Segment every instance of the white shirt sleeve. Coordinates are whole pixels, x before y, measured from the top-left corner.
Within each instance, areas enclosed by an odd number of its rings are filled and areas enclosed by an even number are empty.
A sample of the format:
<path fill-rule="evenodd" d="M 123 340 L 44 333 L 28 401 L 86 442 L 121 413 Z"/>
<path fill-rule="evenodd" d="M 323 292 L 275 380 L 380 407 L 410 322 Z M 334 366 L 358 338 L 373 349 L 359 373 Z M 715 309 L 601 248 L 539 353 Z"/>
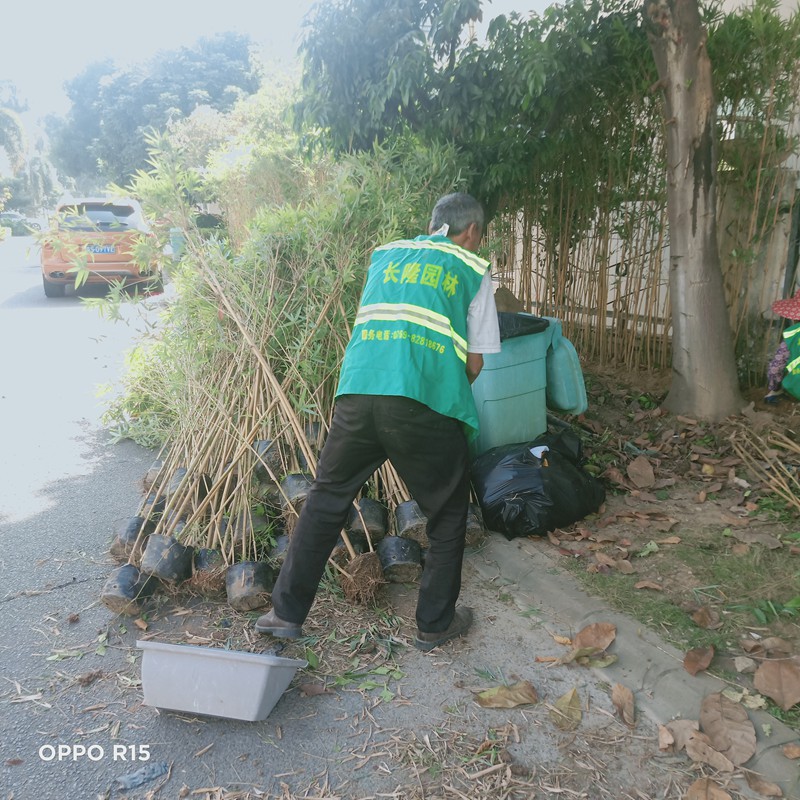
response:
<path fill-rule="evenodd" d="M 490 271 L 487 269 L 478 292 L 473 299 L 468 309 L 467 326 L 468 352 L 486 354 L 500 352 L 501 348 L 498 320 Z"/>

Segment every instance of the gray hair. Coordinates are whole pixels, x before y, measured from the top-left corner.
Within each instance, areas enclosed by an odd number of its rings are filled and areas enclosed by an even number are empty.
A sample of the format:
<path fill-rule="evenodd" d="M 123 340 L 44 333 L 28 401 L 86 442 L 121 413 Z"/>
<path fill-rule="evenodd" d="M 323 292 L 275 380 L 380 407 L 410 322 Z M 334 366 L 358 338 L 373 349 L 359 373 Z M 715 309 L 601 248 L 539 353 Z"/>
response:
<path fill-rule="evenodd" d="M 432 212 L 430 227 L 430 231 L 437 231 L 445 224 L 449 226 L 448 235 L 458 235 L 468 228 L 472 223 L 476 223 L 483 233 L 484 221 L 484 212 L 480 203 L 470 195 L 462 192 L 456 192 L 441 197 L 437 202 Z"/>

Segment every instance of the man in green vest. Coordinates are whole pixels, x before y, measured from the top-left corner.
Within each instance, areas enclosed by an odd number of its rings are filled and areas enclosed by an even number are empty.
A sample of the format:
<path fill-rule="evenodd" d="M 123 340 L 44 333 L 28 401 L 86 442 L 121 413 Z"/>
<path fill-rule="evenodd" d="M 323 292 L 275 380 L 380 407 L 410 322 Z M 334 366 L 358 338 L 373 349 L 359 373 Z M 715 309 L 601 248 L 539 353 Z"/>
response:
<path fill-rule="evenodd" d="M 327 561 L 339 537 L 355 496 L 376 470 L 389 459 L 428 519 L 427 534 L 430 543 L 420 584 L 416 614 L 415 646 L 426 651 L 466 633 L 472 624 L 472 609 L 456 606 L 460 590 L 469 495 L 468 440 L 477 434 L 478 420 L 470 386 L 483 368 L 483 354 L 500 351 L 499 331 L 488 262 L 475 255 L 483 233 L 484 216 L 481 204 L 468 194 L 456 193 L 443 196 L 434 207 L 427 236 L 393 242 L 374 250 L 354 327 L 343 361 L 332 424 L 319 461 L 316 478 L 303 507 L 272 594 L 273 608 L 256 621 L 256 631 L 283 638 L 297 638 L 310 610 Z"/>

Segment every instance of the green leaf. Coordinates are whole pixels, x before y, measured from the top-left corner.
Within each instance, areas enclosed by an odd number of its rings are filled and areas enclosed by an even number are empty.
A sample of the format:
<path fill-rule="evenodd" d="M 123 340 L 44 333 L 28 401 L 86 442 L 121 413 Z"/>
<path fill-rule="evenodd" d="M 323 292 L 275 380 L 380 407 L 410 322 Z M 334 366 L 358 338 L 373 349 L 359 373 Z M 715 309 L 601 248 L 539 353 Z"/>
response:
<path fill-rule="evenodd" d="M 315 652 L 309 648 L 306 648 L 305 653 L 305 658 L 309 665 L 310 669 L 316 669 L 319 665 L 319 659 Z"/>
<path fill-rule="evenodd" d="M 642 557 L 646 557 L 654 553 L 659 551 L 659 546 L 655 542 L 651 540 L 637 553 L 637 556 Z"/>

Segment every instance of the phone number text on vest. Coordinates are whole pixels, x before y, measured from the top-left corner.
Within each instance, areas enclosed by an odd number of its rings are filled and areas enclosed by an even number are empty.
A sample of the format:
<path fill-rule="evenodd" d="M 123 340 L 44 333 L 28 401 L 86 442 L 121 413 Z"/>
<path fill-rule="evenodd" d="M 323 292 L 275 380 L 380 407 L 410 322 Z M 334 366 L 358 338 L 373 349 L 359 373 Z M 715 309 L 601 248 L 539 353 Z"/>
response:
<path fill-rule="evenodd" d="M 445 350 L 445 345 L 417 334 L 410 334 L 406 331 L 400 330 L 396 331 L 384 330 L 375 331 L 364 329 L 361 335 L 362 340 L 370 340 L 385 341 L 401 339 L 408 339 L 411 343 L 426 347 L 440 354 L 444 354 Z"/>

